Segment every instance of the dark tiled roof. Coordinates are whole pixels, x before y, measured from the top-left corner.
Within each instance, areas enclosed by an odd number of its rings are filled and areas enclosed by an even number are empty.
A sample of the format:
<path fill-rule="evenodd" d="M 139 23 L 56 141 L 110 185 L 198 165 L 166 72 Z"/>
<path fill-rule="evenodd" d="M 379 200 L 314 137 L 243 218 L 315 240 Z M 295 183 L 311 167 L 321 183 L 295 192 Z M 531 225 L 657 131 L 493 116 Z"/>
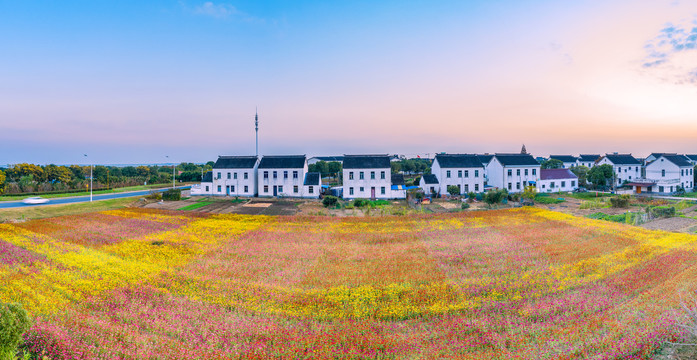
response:
<path fill-rule="evenodd" d="M 253 156 L 219 156 L 216 162 L 213 167 L 215 169 L 241 169 L 245 168 L 249 169 L 253 168 L 257 161 L 257 157 Z"/>
<path fill-rule="evenodd" d="M 573 179 L 577 179 L 576 175 L 568 169 L 540 169 L 540 180 Z"/>
<path fill-rule="evenodd" d="M 438 162 L 441 168 L 482 168 L 483 166 L 482 161 L 477 155 L 471 154 L 437 154 L 435 158 Z"/>
<path fill-rule="evenodd" d="M 697 161 L 697 154 L 686 154 L 685 156 L 689 159 L 693 161 Z"/>
<path fill-rule="evenodd" d="M 554 159 L 559 160 L 565 163 L 574 162 L 578 161 L 577 160 L 577 158 L 573 156 L 569 155 L 550 155 L 550 159 Z"/>
<path fill-rule="evenodd" d="M 205 173 L 202 179 L 202 182 L 211 183 L 213 182 L 213 175 L 212 171 L 209 171 Z"/>
<path fill-rule="evenodd" d="M 320 173 L 316 172 L 309 172 L 305 174 L 304 185 L 320 185 Z"/>
<path fill-rule="evenodd" d="M 478 159 L 479 158 L 483 165 L 484 165 L 488 164 L 493 157 L 495 155 L 485 154 L 477 154 Z"/>
<path fill-rule="evenodd" d="M 693 166 L 691 164 L 685 156 L 681 155 L 661 155 L 669 161 L 676 165 L 680 167 L 689 167 Z"/>
<path fill-rule="evenodd" d="M 401 174 L 391 174 L 391 185 L 405 185 L 405 183 L 404 176 Z"/>
<path fill-rule="evenodd" d="M 677 155 L 677 153 L 651 153 L 650 156 L 654 157 L 656 159 L 663 155 Z"/>
<path fill-rule="evenodd" d="M 535 158 L 528 154 L 496 154 L 495 156 L 502 165 L 507 166 L 539 166 L 539 164 Z"/>
<path fill-rule="evenodd" d="M 600 158 L 600 155 L 598 154 L 580 154 L 578 158 L 581 160 L 579 161 L 588 162 L 593 162 Z"/>
<path fill-rule="evenodd" d="M 630 154 L 607 154 L 605 157 L 611 162 L 615 165 L 641 165 L 641 162 L 639 161 Z"/>
<path fill-rule="evenodd" d="M 437 178 L 434 174 L 425 174 L 423 175 L 424 183 L 427 184 L 439 184 L 439 182 Z"/>
<path fill-rule="evenodd" d="M 387 155 L 344 155 L 343 168 L 346 169 L 360 169 L 383 168 L 390 168 L 390 157 Z"/>
<path fill-rule="evenodd" d="M 303 168 L 305 164 L 306 156 L 304 155 L 292 155 L 288 156 L 264 156 L 261 161 L 258 168 L 263 169 L 297 168 Z"/>
<path fill-rule="evenodd" d="M 339 162 L 343 162 L 343 156 L 316 156 L 312 158 L 320 161 L 331 162 L 335 162 L 333 161 Z"/>

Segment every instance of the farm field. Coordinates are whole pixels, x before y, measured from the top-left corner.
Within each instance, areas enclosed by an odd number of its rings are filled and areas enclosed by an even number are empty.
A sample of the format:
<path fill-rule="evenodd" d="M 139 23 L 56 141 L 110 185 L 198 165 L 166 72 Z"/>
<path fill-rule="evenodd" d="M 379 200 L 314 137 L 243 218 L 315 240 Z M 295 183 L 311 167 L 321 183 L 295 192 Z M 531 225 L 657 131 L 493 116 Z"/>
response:
<path fill-rule="evenodd" d="M 697 289 L 697 236 L 656 231 L 533 208 L 407 216 L 345 217 L 274 217 L 126 208 L 0 225 L 0 302 L 21 302 L 32 315 L 33 326 L 25 335 L 25 350 L 54 359 L 97 359 L 340 358 L 586 359 L 648 359 L 667 341 L 681 340 L 679 303 L 682 295 Z"/>

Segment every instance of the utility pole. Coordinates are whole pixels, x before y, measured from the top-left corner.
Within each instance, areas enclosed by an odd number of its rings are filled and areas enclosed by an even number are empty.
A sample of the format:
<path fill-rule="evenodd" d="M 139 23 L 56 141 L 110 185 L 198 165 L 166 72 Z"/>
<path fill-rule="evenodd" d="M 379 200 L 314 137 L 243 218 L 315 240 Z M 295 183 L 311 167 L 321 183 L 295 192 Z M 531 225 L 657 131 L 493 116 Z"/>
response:
<path fill-rule="evenodd" d="M 255 125 L 256 143 L 255 141 L 256 147 L 256 156 L 258 159 L 258 127 L 259 123 L 258 118 L 258 109 L 259 108 L 255 109 Z"/>
<path fill-rule="evenodd" d="M 90 175 L 90 202 L 94 201 L 93 200 L 93 166 L 91 163 L 90 168 L 91 168 Z M 88 157 L 87 153 L 83 155 L 86 157 Z"/>

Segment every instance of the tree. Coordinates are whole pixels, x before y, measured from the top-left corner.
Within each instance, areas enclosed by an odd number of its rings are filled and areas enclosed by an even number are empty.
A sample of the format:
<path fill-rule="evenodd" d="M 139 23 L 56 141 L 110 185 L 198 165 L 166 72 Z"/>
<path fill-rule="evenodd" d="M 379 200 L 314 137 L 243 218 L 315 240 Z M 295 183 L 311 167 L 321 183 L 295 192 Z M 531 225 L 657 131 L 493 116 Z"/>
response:
<path fill-rule="evenodd" d="M 556 169 L 563 168 L 563 163 L 561 160 L 555 159 L 548 159 L 550 160 L 546 160 L 541 163 L 541 169 Z"/>
<path fill-rule="evenodd" d="M 450 195 L 455 196 L 459 195 L 460 193 L 460 189 L 455 185 L 448 185 L 447 187 L 447 191 Z"/>
<path fill-rule="evenodd" d="M 401 165 L 400 162 L 392 161 L 391 163 L 390 161 L 391 171 L 393 173 L 399 173 L 401 169 Z"/>
<path fill-rule="evenodd" d="M 2 170 L 0 170 L 0 194 L 4 193 L 6 176 Z"/>
<path fill-rule="evenodd" d="M 141 166 L 143 165 L 136 167 L 137 175 L 137 176 L 142 177 L 148 177 L 150 174 L 150 169 L 146 166 Z"/>
<path fill-rule="evenodd" d="M 138 172 L 136 168 L 132 166 L 127 166 L 123 168 L 122 167 L 122 172 L 123 176 L 128 177 L 134 177 L 138 176 Z"/>
<path fill-rule="evenodd" d="M 601 165 L 593 167 L 588 172 L 587 176 L 587 180 L 596 186 L 606 186 L 608 181 L 614 179 L 614 170 L 612 165 L 606 164 Z"/>
<path fill-rule="evenodd" d="M 26 311 L 19 303 L 0 303 L 0 359 L 14 359 L 17 352 L 17 348 L 23 339 L 22 335 L 30 327 L 30 321 Z"/>
<path fill-rule="evenodd" d="M 93 173 L 94 180 L 100 182 L 104 184 L 107 184 L 108 180 L 108 170 L 106 166 L 100 165 L 94 166 Z"/>
<path fill-rule="evenodd" d="M 190 182 L 199 182 L 202 180 L 200 171 L 183 171 L 178 177 L 179 181 Z"/>
<path fill-rule="evenodd" d="M 337 161 L 333 161 L 328 163 L 328 172 L 331 174 L 337 174 L 342 172 L 342 163 Z"/>
<path fill-rule="evenodd" d="M 73 179 L 77 179 L 81 180 L 85 179 L 85 173 L 82 166 L 76 165 L 71 165 L 70 168 L 69 168 L 73 175 Z"/>
<path fill-rule="evenodd" d="M 537 194 L 537 191 L 535 186 L 526 186 L 521 196 L 522 198 L 527 200 L 534 201 L 535 198 Z"/>
<path fill-rule="evenodd" d="M 588 167 L 584 166 L 580 165 L 582 166 L 575 166 L 570 168 L 570 169 L 578 178 L 578 182 L 579 186 L 587 187 L 587 179 L 588 173 L 590 169 Z"/>
<path fill-rule="evenodd" d="M 500 203 L 508 196 L 508 191 L 504 189 L 500 189 L 498 190 L 492 190 L 488 192 L 484 195 L 483 199 L 487 204 L 492 205 Z"/>
<path fill-rule="evenodd" d="M 32 180 L 41 181 L 44 179 L 44 170 L 40 166 L 32 164 L 24 163 L 20 164 L 16 164 L 14 165 L 6 171 L 6 176 L 16 181 L 23 177 L 28 176 L 32 176 Z"/>
<path fill-rule="evenodd" d="M 52 164 L 46 166 L 44 170 L 46 175 L 46 180 L 52 183 L 59 182 L 64 184 L 68 184 L 72 180 L 73 174 L 71 170 L 64 166 L 57 166 Z"/>

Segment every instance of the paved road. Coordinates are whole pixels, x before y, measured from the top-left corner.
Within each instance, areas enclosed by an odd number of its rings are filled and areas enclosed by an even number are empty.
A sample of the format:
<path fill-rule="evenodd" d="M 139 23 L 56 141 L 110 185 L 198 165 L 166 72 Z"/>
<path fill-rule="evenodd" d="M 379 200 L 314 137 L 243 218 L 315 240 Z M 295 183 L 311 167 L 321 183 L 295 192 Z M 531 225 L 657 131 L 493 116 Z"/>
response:
<path fill-rule="evenodd" d="M 78 197 L 50 198 L 48 203 L 35 205 L 25 204 L 21 201 L 4 202 L 0 202 L 0 209 L 11 208 L 33 207 L 40 206 L 62 204 L 66 204 L 88 202 L 90 201 L 90 196 L 80 196 Z M 108 194 L 93 195 L 93 201 L 104 200 L 149 195 L 152 190 L 144 190 L 142 191 L 128 192 Z M 168 188 L 167 188 L 153 190 L 157 192 L 162 192 L 168 190 Z M 188 189 L 191 187 L 189 186 L 176 187 L 182 189 Z"/>

